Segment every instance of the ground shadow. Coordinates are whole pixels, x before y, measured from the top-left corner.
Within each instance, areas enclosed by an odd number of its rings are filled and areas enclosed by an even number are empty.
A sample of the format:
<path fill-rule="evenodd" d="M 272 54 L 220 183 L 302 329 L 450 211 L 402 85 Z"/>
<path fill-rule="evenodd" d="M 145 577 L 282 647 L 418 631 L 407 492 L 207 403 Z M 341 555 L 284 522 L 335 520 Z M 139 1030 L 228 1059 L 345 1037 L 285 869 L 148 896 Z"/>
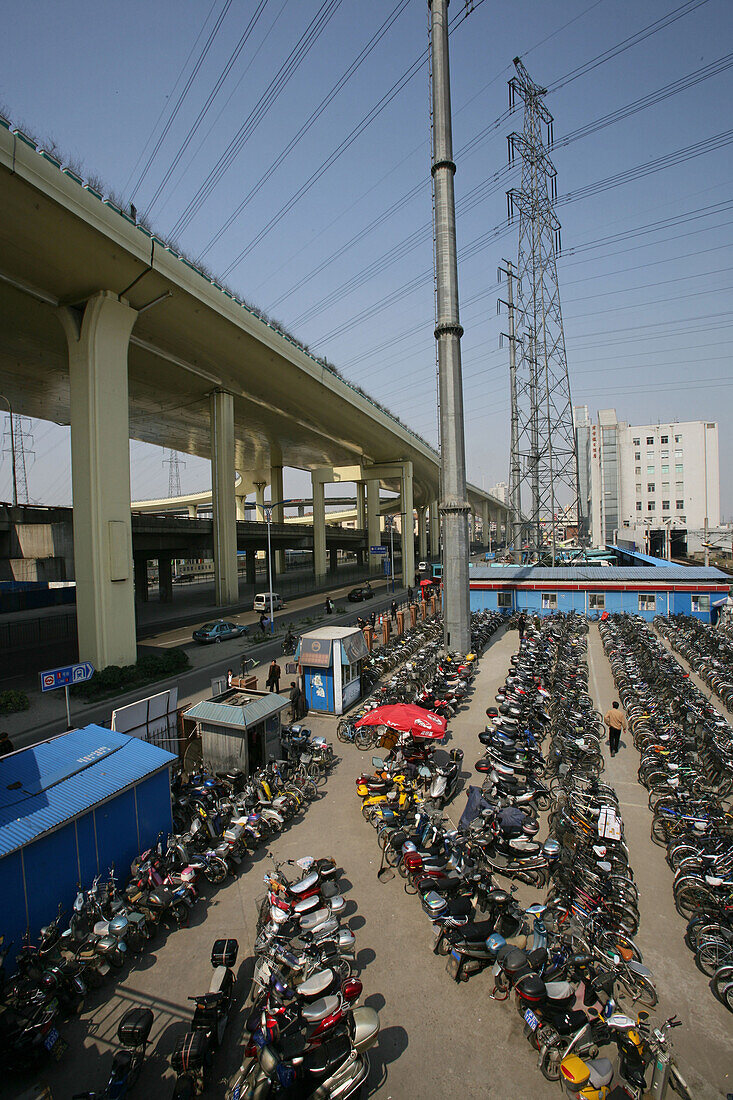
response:
<path fill-rule="evenodd" d="M 368 1083 L 368 1088 L 370 1093 L 376 1092 L 383 1087 L 387 1080 L 388 1074 L 388 1066 L 397 1060 L 408 1047 L 409 1039 L 406 1030 L 400 1026 L 392 1026 L 381 1031 L 376 1046 L 370 1050 L 370 1073 Z"/>
<path fill-rule="evenodd" d="M 363 948 L 357 953 L 355 961 L 360 975 L 366 967 L 376 959 L 376 954 L 374 950 L 370 948 Z"/>
<path fill-rule="evenodd" d="M 364 917 L 360 915 L 356 915 L 350 919 L 349 926 L 351 930 L 355 932 L 361 929 L 366 925 L 366 921 Z"/>

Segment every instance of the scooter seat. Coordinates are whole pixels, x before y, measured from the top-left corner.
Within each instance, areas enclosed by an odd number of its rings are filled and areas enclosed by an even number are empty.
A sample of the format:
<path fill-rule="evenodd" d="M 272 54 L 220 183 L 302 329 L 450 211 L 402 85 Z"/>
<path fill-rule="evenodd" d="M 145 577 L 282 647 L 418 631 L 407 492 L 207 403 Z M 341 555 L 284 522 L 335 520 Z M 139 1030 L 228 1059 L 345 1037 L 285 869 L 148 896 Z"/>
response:
<path fill-rule="evenodd" d="M 553 1001 L 559 1001 L 564 1000 L 574 995 L 574 990 L 570 983 L 566 981 L 558 981 L 545 983 L 545 989 L 547 997 Z"/>
<path fill-rule="evenodd" d="M 494 921 L 482 921 L 468 924 L 462 927 L 461 932 L 464 939 L 468 942 L 478 942 L 485 941 L 491 935 L 494 930 Z"/>
<path fill-rule="evenodd" d="M 321 998 L 303 1007 L 301 1014 L 303 1019 L 309 1023 L 315 1023 L 320 1021 L 337 1011 L 340 1002 L 338 996 L 333 995 Z"/>
<path fill-rule="evenodd" d="M 116 1051 L 113 1057 L 112 1068 L 113 1072 L 117 1070 L 120 1076 L 126 1075 L 129 1071 L 134 1055 L 134 1051 L 124 1048 Z"/>
<path fill-rule="evenodd" d="M 332 983 L 334 978 L 334 973 L 329 967 L 314 974 L 298 987 L 298 995 L 302 998 L 308 1000 L 313 1000 L 322 996 Z"/>
<path fill-rule="evenodd" d="M 342 1035 L 325 1043 L 306 1054 L 303 1061 L 304 1068 L 313 1076 L 322 1077 L 329 1073 L 332 1068 L 341 1064 L 348 1056 L 352 1048 L 351 1040 L 348 1035 Z"/>
<path fill-rule="evenodd" d="M 300 926 L 305 931 L 313 931 L 328 919 L 329 915 L 329 911 L 324 908 L 320 908 L 312 912 L 304 914 L 300 919 Z"/>
<path fill-rule="evenodd" d="M 609 1059 L 605 1058 L 592 1059 L 585 1062 L 590 1071 L 590 1084 L 597 1089 L 610 1083 L 613 1076 L 613 1066 Z"/>
<path fill-rule="evenodd" d="M 290 887 L 291 893 L 298 895 L 302 894 L 317 884 L 318 880 L 318 876 L 317 872 L 312 872 Z"/>
<path fill-rule="evenodd" d="M 514 851 L 526 857 L 537 855 L 541 852 L 541 844 L 520 837 L 509 841 L 509 848 Z"/>

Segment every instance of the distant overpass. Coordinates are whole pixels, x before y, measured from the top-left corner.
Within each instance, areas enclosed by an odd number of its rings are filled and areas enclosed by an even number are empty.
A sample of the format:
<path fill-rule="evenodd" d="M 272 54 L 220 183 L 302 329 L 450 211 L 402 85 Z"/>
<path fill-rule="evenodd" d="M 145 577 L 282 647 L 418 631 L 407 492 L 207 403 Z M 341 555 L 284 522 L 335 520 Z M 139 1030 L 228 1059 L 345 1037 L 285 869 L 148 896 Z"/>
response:
<path fill-rule="evenodd" d="M 418 514 L 420 552 L 427 547 L 428 519 L 433 553 L 439 548 L 439 456 L 427 443 L 143 227 L 20 132 L 0 118 L 0 203 L 3 215 L 0 273 L 0 388 L 16 412 L 71 425 L 79 654 L 99 666 L 130 663 L 136 653 L 129 467 L 129 437 L 211 459 L 214 556 L 217 603 L 232 603 L 237 591 L 237 519 L 234 471 L 240 472 L 242 497 L 271 485 L 272 500 L 283 500 L 283 466 L 309 470 L 312 478 L 314 571 L 327 572 L 325 484 L 342 481 L 357 483 L 357 526 L 366 528 L 370 545 L 379 541 L 379 487 L 400 493 L 401 512 Z M 506 523 L 507 505 L 472 486 L 467 496 L 487 532 L 489 514 L 500 524 Z M 414 579 L 414 549 L 407 539 L 403 567 L 406 583 Z"/>

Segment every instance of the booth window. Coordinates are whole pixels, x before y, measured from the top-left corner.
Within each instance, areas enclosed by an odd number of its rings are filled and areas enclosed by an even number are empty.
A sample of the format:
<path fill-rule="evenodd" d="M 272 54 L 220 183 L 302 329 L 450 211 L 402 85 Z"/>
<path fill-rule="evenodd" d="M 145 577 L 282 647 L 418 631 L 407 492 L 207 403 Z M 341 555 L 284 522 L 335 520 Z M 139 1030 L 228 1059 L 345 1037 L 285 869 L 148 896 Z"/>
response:
<path fill-rule="evenodd" d="M 511 608 L 512 604 L 512 596 L 511 592 L 497 592 L 497 608 Z"/>
<path fill-rule="evenodd" d="M 710 596 L 705 594 L 693 594 L 691 598 L 691 610 L 694 612 L 709 612 L 710 608 Z"/>
<path fill-rule="evenodd" d="M 553 610 L 557 608 L 557 593 L 542 593 L 542 609 L 551 609 Z"/>
<path fill-rule="evenodd" d="M 359 677 L 358 663 L 352 664 L 342 664 L 342 684 L 345 686 L 353 680 Z"/>
<path fill-rule="evenodd" d="M 589 610 L 605 610 L 605 593 L 589 593 Z"/>
<path fill-rule="evenodd" d="M 640 593 L 638 596 L 638 607 L 639 611 L 654 611 L 656 606 L 655 594 L 644 594 Z"/>

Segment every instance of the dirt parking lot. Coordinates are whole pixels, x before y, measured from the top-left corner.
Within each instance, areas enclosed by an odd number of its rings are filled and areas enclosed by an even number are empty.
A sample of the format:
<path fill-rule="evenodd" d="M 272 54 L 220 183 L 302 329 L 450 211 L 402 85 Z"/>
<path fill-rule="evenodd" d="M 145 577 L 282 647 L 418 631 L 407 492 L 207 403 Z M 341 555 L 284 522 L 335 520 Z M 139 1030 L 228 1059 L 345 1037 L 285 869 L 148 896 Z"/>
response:
<path fill-rule="evenodd" d="M 223 1098 L 227 1080 L 241 1060 L 240 1038 L 249 983 L 257 898 L 262 892 L 262 874 L 271 856 L 281 859 L 309 854 L 334 856 L 344 870 L 342 885 L 348 904 L 348 921 L 357 936 L 357 964 L 364 986 L 364 1002 L 379 1010 L 382 1032 L 373 1053 L 368 1095 L 390 1100 L 527 1096 L 543 1100 L 560 1095 L 559 1088 L 542 1079 L 511 1000 L 503 1004 L 492 1000 L 490 971 L 457 985 L 445 973 L 445 959 L 433 956 L 431 928 L 415 897 L 406 896 L 400 877 L 381 883 L 377 878 L 380 854 L 373 830 L 362 819 L 353 781 L 373 755 L 336 743 L 334 719 L 318 718 L 308 724 L 334 742 L 341 760 L 308 813 L 242 870 L 237 878 L 198 902 L 190 927 L 159 937 L 149 955 L 136 959 L 118 984 L 90 995 L 82 1015 L 62 1029 L 70 1047 L 63 1060 L 39 1077 L 52 1086 L 54 1100 L 67 1100 L 75 1091 L 103 1088 L 116 1044 L 117 1020 L 130 1005 L 149 1005 L 156 1014 L 147 1061 L 135 1095 L 162 1098 L 172 1094 L 175 1077 L 169 1066 L 169 1055 L 191 1016 L 189 996 L 209 988 L 211 944 L 218 936 L 236 937 L 240 944 L 237 980 L 237 1013 L 230 1022 L 208 1097 Z M 684 924 L 672 904 L 671 877 L 661 850 L 651 843 L 645 793 L 636 780 L 636 752 L 630 744 L 609 764 L 606 775 L 619 791 L 633 865 L 641 891 L 642 923 L 638 941 L 658 980 L 661 1016 L 677 1013 L 686 1025 L 673 1033 L 682 1070 L 698 1100 L 724 1100 L 733 1090 L 733 1019 L 714 999 L 683 943 Z M 471 781 L 485 709 L 503 680 L 517 642 L 517 633 L 501 631 L 483 657 L 470 705 L 450 722 L 451 745 L 464 749 L 464 782 Z M 607 709 L 614 687 L 595 626 L 590 637 L 591 689 L 600 708 Z M 0 1085 L 0 1095 L 16 1097 L 30 1081 Z M 456 822 L 466 800 L 460 791 L 450 815 Z"/>

